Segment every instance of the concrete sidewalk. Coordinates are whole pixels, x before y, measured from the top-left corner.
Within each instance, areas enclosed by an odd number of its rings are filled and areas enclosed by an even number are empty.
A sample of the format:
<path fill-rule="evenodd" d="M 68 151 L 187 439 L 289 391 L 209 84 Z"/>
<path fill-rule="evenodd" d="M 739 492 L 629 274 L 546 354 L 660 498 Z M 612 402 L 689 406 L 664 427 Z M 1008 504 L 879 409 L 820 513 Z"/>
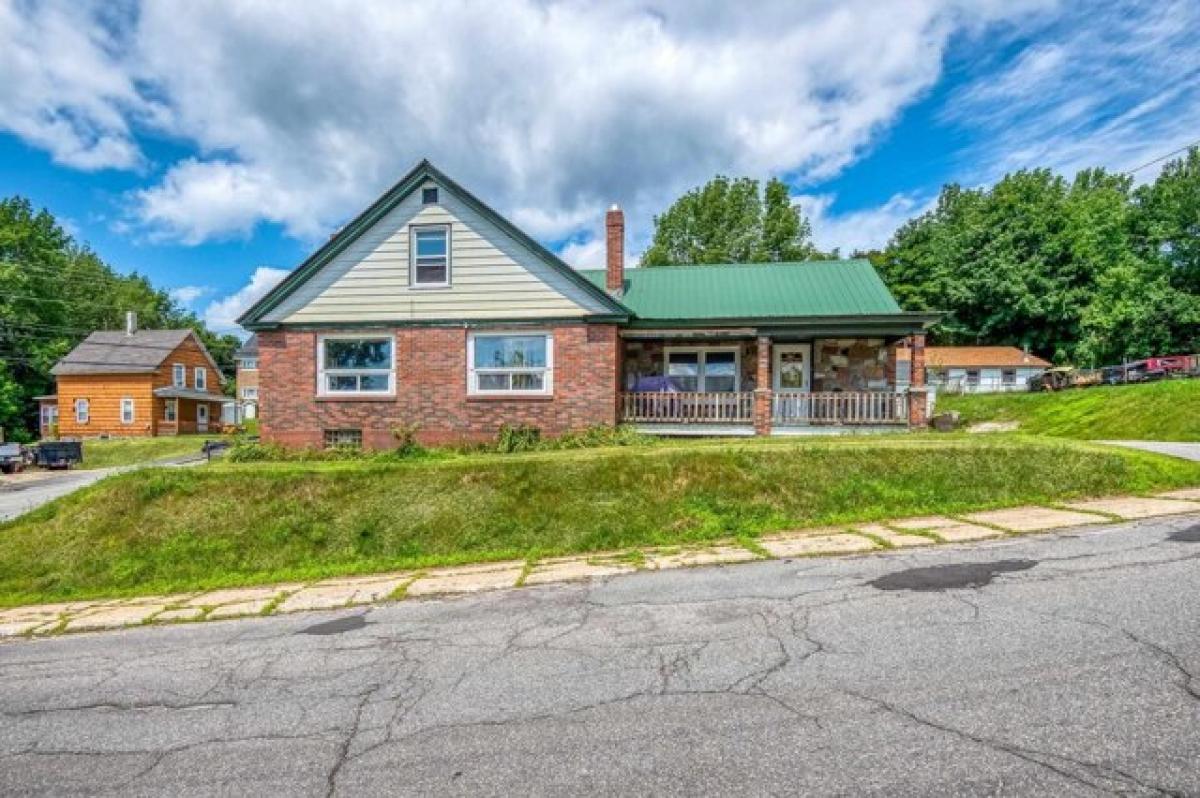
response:
<path fill-rule="evenodd" d="M 862 554 L 890 549 L 977 541 L 1012 535 L 1171 515 L 1200 514 L 1200 488 L 1189 488 L 1147 497 L 1114 497 L 1085 500 L 1052 506 L 1026 506 L 947 517 L 931 516 L 784 532 L 762 537 L 743 546 L 731 540 L 697 548 L 648 549 L 528 561 L 495 562 L 457 567 L 327 579 L 310 583 L 294 583 L 112 600 L 80 601 L 0 610 L 0 637 L 26 637 L 144 625 L 220 619 L 341 608 L 385 601 L 460 594 L 609 577 L 641 571 L 730 564 L 763 559 Z"/>

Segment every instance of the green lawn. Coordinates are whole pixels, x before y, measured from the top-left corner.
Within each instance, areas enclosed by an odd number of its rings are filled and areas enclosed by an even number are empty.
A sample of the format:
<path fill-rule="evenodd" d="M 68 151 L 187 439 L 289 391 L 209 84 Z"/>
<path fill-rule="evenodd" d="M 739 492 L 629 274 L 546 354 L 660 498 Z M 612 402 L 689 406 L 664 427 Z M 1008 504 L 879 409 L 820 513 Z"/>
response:
<path fill-rule="evenodd" d="M 968 424 L 990 421 L 1018 421 L 1022 432 L 1080 439 L 1132 439 L 1178 441 L 1200 441 L 1200 378 L 1111 387 L 1102 386 L 1051 393 L 1024 393 L 969 395 L 938 395 L 937 412 L 957 410 Z"/>
<path fill-rule="evenodd" d="M 79 467 L 85 469 L 95 469 L 149 462 L 191 454 L 199 454 L 205 440 L 217 439 L 219 435 L 185 435 L 169 437 L 128 438 L 104 440 L 84 440 L 83 445 L 83 462 Z"/>
<path fill-rule="evenodd" d="M 1089 444 L 1015 436 L 922 435 L 745 443 L 734 441 L 504 455 L 453 455 L 393 464 L 353 462 L 216 464 L 192 469 L 150 469 L 113 477 L 0 527 L 0 604 L 170 591 L 477 561 L 699 542 L 813 525 L 938 512 L 947 513 L 1091 495 L 1141 492 L 1200 483 L 1200 464 Z"/>

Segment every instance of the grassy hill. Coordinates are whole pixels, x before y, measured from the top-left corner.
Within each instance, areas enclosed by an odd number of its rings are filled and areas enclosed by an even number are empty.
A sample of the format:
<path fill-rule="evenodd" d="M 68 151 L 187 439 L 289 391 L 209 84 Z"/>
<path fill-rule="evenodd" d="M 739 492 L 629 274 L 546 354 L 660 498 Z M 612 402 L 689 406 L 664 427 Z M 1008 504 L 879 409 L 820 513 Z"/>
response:
<path fill-rule="evenodd" d="M 1166 381 L 1136 385 L 1077 389 L 1053 393 L 1027 393 L 938 396 L 937 412 L 955 410 L 960 412 L 965 423 L 1018 421 L 1022 432 L 1080 439 L 1131 439 L 1177 441 L 1200 441 L 1200 379 Z"/>
<path fill-rule="evenodd" d="M 0 527 L 0 605 L 140 593 L 144 594 L 469 562 L 695 543 L 816 525 L 965 511 L 1094 495 L 1144 492 L 1200 483 L 1200 464 L 1090 444 L 1025 436 L 901 435 L 801 441 L 714 442 L 505 455 L 468 455 L 390 463 L 340 462 L 224 463 L 185 469 L 153 468 L 112 477 Z"/>

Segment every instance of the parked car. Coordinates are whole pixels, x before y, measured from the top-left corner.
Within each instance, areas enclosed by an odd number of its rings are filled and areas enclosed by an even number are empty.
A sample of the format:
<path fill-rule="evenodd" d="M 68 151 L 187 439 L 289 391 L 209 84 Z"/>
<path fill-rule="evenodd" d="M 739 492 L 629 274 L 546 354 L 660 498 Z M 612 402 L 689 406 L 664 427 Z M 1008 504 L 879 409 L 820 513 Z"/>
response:
<path fill-rule="evenodd" d="M 82 445 L 81 441 L 45 441 L 37 445 L 35 453 L 35 461 L 38 466 L 51 469 L 68 468 L 83 461 Z"/>
<path fill-rule="evenodd" d="M 29 462 L 29 453 L 25 446 L 17 443 L 0 444 L 0 472 L 7 474 L 13 474 L 22 471 Z"/>

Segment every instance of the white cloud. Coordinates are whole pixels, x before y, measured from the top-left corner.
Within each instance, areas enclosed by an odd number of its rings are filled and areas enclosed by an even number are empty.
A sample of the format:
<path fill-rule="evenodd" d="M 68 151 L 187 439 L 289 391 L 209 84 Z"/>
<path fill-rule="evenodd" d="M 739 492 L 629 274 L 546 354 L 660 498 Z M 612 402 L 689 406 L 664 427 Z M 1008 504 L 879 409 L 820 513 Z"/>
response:
<path fill-rule="evenodd" d="M 196 300 L 211 293 L 214 289 L 210 286 L 202 286 L 188 285 L 171 289 L 169 293 L 172 299 L 184 305 L 189 305 Z"/>
<path fill-rule="evenodd" d="M 425 155 L 542 238 L 577 239 L 616 200 L 629 211 L 631 241 L 645 241 L 650 217 L 683 191 L 720 172 L 761 176 L 785 172 L 803 184 L 834 175 L 859 156 L 877 133 L 936 82 L 952 35 L 983 36 L 988 22 L 1018 18 L 1053 1 L 849 0 L 836 4 L 779 0 L 757 4 L 753 12 L 718 0 L 619 0 L 602 4 L 572 0 L 447 0 L 438 3 L 332 0 L 321 4 L 196 0 L 186 3 L 147 3 L 115 19 L 108 5 L 9 6 L 6 39 L 35 39 L 49 66 L 25 57 L 37 90 L 15 103 L 0 100 L 0 124 L 73 164 L 132 165 L 138 158 L 134 124 L 189 144 L 195 155 L 168 166 L 155 184 L 131 195 L 133 221 L 154 234 L 191 243 L 248 233 L 261 221 L 276 222 L 292 235 L 314 240 L 360 209 L 417 159 Z M 70 21 L 77 31 L 60 46 L 41 16 Z M 66 73 L 77 51 L 90 75 Z M 37 120 L 68 120 L 65 130 Z"/>
<path fill-rule="evenodd" d="M 936 201 L 936 197 L 907 193 L 898 193 L 877 207 L 842 213 L 830 213 L 837 196 L 831 194 L 801 195 L 794 198 L 812 224 L 814 241 L 819 248 L 825 250 L 838 249 L 844 257 L 855 251 L 883 247 L 898 228 L 908 220 L 929 210 Z"/>
<path fill-rule="evenodd" d="M 1200 28 L 1200 6 L 1192 0 L 1153 2 L 1125 1 L 1077 8 L 1078 13 L 1047 28 L 998 73 L 989 69 L 950 98 L 944 119 L 985 134 L 962 152 L 965 180 L 988 183 L 1007 171 L 1044 165 L 1069 175 L 1082 168 L 1102 165 L 1117 171 L 1126 171 L 1196 140 L 1200 130 L 1200 49 L 1195 44 L 1195 31 Z M 1152 179 L 1157 169 L 1138 174 L 1140 179 Z"/>
<path fill-rule="evenodd" d="M 219 333 L 238 333 L 242 332 L 236 321 L 241 314 L 282 280 L 288 274 L 288 270 L 266 267 L 258 267 L 251 276 L 249 282 L 239 290 L 225 297 L 210 303 L 204 310 L 203 318 L 209 328 Z"/>

